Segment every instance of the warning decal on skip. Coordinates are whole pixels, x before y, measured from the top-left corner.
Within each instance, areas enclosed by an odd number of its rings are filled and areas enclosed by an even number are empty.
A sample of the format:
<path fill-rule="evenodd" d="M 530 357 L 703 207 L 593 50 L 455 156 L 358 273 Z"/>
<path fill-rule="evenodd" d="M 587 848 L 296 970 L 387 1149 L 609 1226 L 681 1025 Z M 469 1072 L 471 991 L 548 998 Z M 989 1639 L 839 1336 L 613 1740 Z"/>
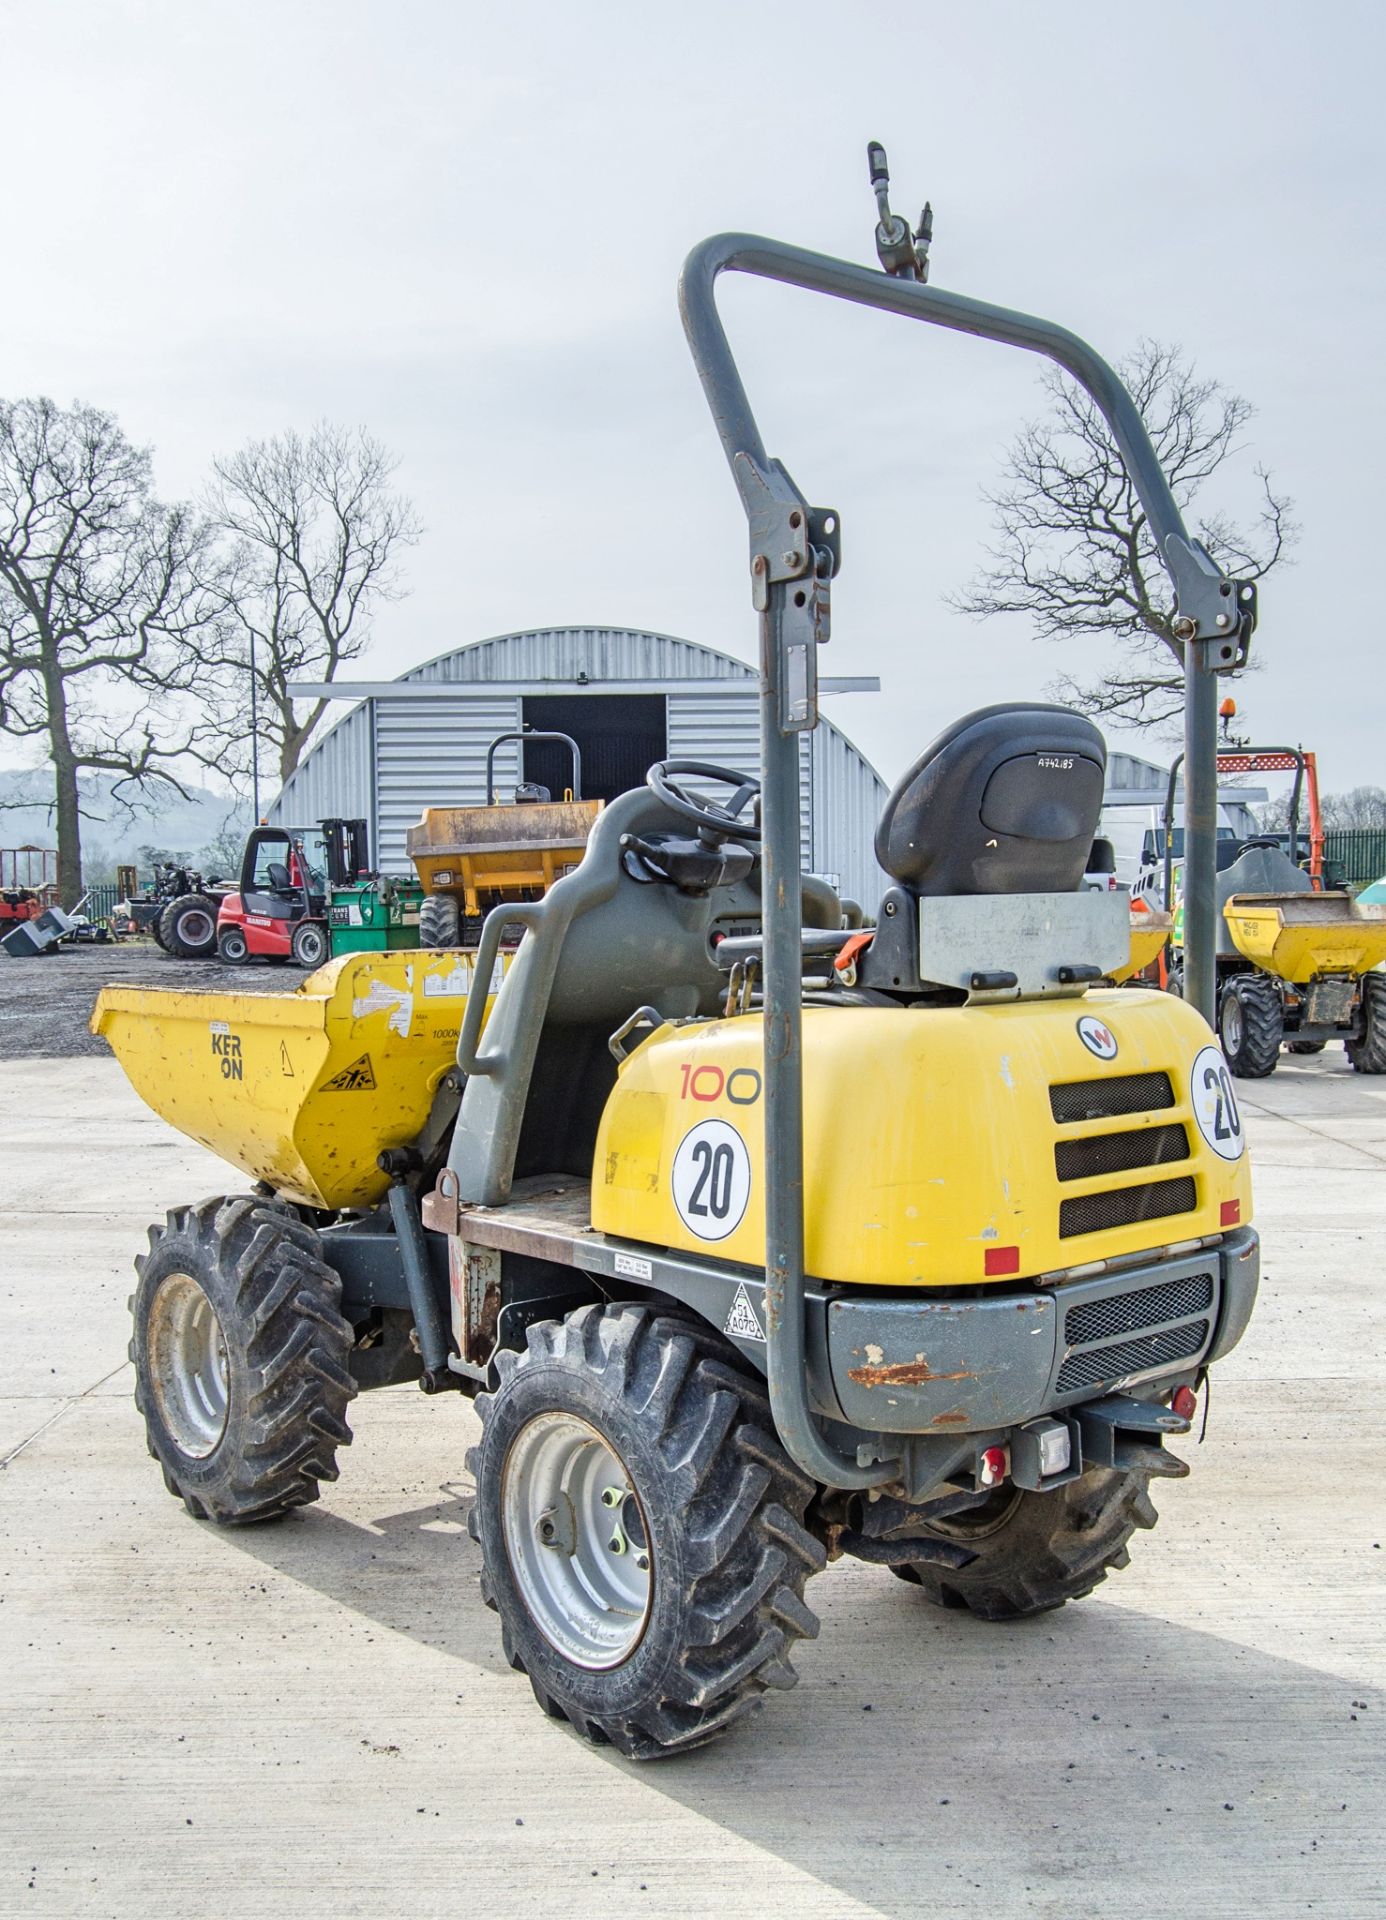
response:
<path fill-rule="evenodd" d="M 375 1089 L 376 1083 L 369 1055 L 364 1054 L 322 1085 L 321 1092 L 343 1092 Z"/>

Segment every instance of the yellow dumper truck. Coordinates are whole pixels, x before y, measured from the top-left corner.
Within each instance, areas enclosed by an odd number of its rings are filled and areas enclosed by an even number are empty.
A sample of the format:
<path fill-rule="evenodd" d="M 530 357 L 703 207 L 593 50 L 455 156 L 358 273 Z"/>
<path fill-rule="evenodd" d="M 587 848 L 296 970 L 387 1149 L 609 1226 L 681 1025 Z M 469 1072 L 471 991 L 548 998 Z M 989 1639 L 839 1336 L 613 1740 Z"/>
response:
<path fill-rule="evenodd" d="M 1133 406 L 1106 365 L 1061 328 L 928 288 L 916 237 L 882 212 L 882 273 L 734 234 L 696 249 L 682 283 L 684 321 L 747 514 L 763 673 L 759 768 L 666 761 L 599 813 L 572 872 L 488 913 L 474 949 L 349 956 L 280 999 L 107 991 L 94 1018 L 150 1104 L 245 1172 L 244 1188 L 170 1210 L 138 1260 L 131 1351 L 152 1453 L 191 1514 L 219 1524 L 262 1520 L 309 1501 L 335 1474 L 354 1392 L 398 1380 L 475 1398 L 471 1539 L 508 1656 L 549 1714 L 637 1759 L 683 1751 L 718 1736 L 768 1691 L 792 1686 L 795 1643 L 819 1630 L 805 1588 L 829 1559 L 848 1553 L 910 1581 L 922 1601 L 1013 1621 L 1088 1593 L 1155 1521 L 1151 1484 L 1188 1472 L 1166 1443 L 1189 1430 L 1206 1372 L 1244 1333 L 1257 1291 L 1258 1254 L 1242 1120 L 1221 1050 L 1195 1007 L 1167 994 L 1108 984 L 1133 962 L 1126 900 L 1080 890 L 1102 798 L 1106 749 L 1092 723 L 1061 708 L 1017 703 L 974 713 L 936 738 L 896 784 L 875 835 L 883 892 L 870 926 L 799 872 L 799 733 L 816 723 L 816 663 L 840 548 L 836 512 L 812 507 L 762 445 L 716 311 L 717 275 L 744 271 L 1047 353 L 1069 367 L 1102 405 L 1155 526 L 1195 641 L 1244 658 L 1250 604 L 1187 537 Z"/>

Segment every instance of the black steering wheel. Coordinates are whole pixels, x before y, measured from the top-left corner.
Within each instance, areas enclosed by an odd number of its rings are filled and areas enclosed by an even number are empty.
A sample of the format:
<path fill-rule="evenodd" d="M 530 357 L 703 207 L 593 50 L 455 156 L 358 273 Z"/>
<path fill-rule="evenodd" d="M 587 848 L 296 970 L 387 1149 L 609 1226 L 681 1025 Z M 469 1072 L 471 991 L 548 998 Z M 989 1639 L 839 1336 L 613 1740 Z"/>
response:
<path fill-rule="evenodd" d="M 665 760 L 650 766 L 646 778 L 649 789 L 673 812 L 713 838 L 758 843 L 762 836 L 758 822 L 740 818 L 749 803 L 761 794 L 760 781 L 736 770 L 692 760 Z M 724 805 L 702 795 L 685 791 L 679 781 L 688 778 L 711 780 L 735 789 L 729 801 Z"/>

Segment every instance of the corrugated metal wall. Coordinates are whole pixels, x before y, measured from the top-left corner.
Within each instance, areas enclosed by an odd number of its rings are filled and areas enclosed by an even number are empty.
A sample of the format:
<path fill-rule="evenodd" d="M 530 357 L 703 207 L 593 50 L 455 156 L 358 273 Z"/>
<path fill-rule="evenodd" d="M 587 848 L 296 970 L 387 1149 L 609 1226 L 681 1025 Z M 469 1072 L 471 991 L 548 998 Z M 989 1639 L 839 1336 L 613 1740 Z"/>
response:
<path fill-rule="evenodd" d="M 374 746 L 373 703 L 366 701 L 351 710 L 313 745 L 264 815 L 272 825 L 310 825 L 324 818 L 370 817 L 372 809 Z"/>
<path fill-rule="evenodd" d="M 705 686 L 667 696 L 669 757 L 707 761 L 759 776 L 760 764 L 758 688 L 754 677 L 748 675 L 745 687 Z M 801 736 L 800 758 L 802 793 L 800 856 L 805 869 L 814 871 L 812 765 L 807 736 Z M 716 787 L 707 788 L 717 798 Z"/>
<path fill-rule="evenodd" d="M 481 690 L 455 694 L 443 692 L 428 700 L 379 698 L 372 703 L 376 709 L 376 794 L 375 845 L 381 869 L 390 872 L 407 872 L 406 828 L 418 822 L 424 807 L 476 803 L 485 800 L 487 749 L 497 735 L 520 727 L 520 699 L 515 696 L 488 696 Z M 518 776 L 518 745 L 508 744 L 497 751 L 493 768 L 498 789 L 512 789 Z"/>
<path fill-rule="evenodd" d="M 402 683 L 437 682 L 459 689 L 429 698 L 380 696 L 354 709 L 312 748 L 268 813 L 270 821 L 302 823 L 329 816 L 368 817 L 374 854 L 385 871 L 405 870 L 404 834 L 426 805 L 479 803 L 484 799 L 485 747 L 496 734 L 520 725 L 520 694 L 486 693 L 486 682 L 520 683 L 540 693 L 621 693 L 623 683 L 698 682 L 667 690 L 669 757 L 705 759 L 751 772 L 759 772 L 757 676 L 744 662 L 672 636 L 604 628 L 529 630 L 458 649 L 401 677 Z M 801 741 L 805 802 L 801 852 L 806 869 L 838 878 L 841 889 L 874 911 L 885 883 L 872 855 L 872 837 L 887 794 L 884 784 L 854 746 L 827 720 Z M 513 782 L 516 762 L 509 748 L 497 756 L 497 779 Z"/>

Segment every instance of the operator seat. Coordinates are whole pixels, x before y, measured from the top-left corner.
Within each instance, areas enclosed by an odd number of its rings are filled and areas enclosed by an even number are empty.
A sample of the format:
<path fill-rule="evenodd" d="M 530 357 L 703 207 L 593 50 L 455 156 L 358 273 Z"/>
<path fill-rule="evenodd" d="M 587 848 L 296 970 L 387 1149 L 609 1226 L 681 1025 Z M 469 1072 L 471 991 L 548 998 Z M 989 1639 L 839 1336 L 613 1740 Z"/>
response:
<path fill-rule="evenodd" d="M 941 733 L 897 783 L 884 808 L 875 838 L 876 859 L 888 875 L 917 897 L 1078 891 L 1096 834 L 1104 792 L 1106 748 L 1101 732 L 1081 714 L 1057 705 L 1018 702 L 975 710 Z"/>

